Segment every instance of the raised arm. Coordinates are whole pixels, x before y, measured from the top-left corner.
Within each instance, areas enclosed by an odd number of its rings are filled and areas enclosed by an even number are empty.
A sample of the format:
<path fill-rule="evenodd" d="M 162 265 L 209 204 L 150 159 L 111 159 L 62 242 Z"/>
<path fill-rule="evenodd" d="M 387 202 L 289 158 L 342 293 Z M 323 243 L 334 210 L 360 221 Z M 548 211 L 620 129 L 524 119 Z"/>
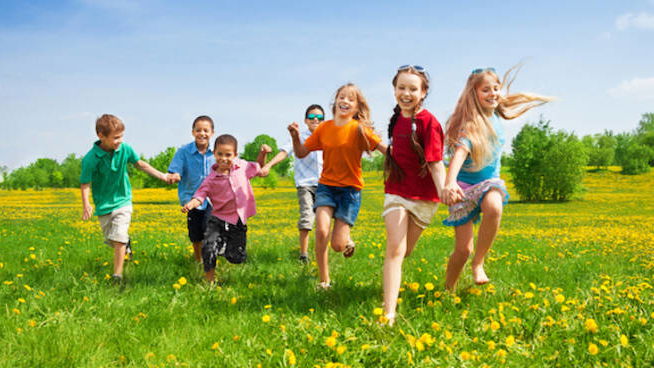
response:
<path fill-rule="evenodd" d="M 311 152 L 301 143 L 299 135 L 300 135 L 298 122 L 293 122 L 287 128 L 291 136 L 293 145 L 293 150 L 297 158 L 304 158 Z"/>
<path fill-rule="evenodd" d="M 83 183 L 85 184 L 81 184 L 81 195 L 83 207 L 82 219 L 87 220 L 91 217 L 93 213 L 93 209 L 90 203 L 89 197 L 90 193 L 90 183 Z"/>
<path fill-rule="evenodd" d="M 176 175 L 168 173 L 164 174 L 143 160 L 138 160 L 134 165 L 135 167 L 153 177 L 163 181 L 169 184 L 176 183 L 179 179 L 179 175 Z"/>

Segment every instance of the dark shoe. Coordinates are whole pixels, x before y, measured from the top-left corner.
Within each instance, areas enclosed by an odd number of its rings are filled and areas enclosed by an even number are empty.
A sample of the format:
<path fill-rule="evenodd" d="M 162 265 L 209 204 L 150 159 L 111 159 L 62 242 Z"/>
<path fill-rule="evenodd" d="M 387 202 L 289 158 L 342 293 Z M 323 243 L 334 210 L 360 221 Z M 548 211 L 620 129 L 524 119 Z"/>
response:
<path fill-rule="evenodd" d="M 308 255 L 304 254 L 301 254 L 299 257 L 299 261 L 304 264 L 308 264 L 310 261 Z"/>
<path fill-rule="evenodd" d="M 124 279 L 122 275 L 114 274 L 113 276 L 112 274 L 111 280 L 113 284 L 118 285 L 122 284 Z"/>
<path fill-rule="evenodd" d="M 127 258 L 131 258 L 133 252 L 132 251 L 131 243 L 131 239 L 129 239 L 126 245 L 125 252 L 125 256 L 126 254 Z"/>

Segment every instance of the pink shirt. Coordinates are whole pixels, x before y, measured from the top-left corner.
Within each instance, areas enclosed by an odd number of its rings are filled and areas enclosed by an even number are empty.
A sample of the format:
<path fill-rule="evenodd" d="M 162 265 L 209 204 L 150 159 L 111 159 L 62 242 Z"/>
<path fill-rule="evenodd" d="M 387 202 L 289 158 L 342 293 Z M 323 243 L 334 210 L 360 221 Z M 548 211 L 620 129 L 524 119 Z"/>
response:
<path fill-rule="evenodd" d="M 233 162 L 230 172 L 226 174 L 217 173 L 217 164 L 213 164 L 211 173 L 207 176 L 193 196 L 202 202 L 208 197 L 213 205 L 212 215 L 217 217 L 222 220 L 235 225 L 240 219 L 244 225 L 248 218 L 256 214 L 256 208 L 254 194 L 249 179 L 259 174 L 261 170 L 259 164 L 255 162 L 250 162 L 237 158 Z"/>

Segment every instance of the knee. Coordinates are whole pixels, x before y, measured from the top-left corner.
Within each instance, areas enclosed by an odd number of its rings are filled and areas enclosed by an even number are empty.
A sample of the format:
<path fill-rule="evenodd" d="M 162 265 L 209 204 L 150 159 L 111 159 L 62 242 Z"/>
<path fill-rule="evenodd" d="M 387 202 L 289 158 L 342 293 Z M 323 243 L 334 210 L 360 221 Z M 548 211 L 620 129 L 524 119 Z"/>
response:
<path fill-rule="evenodd" d="M 396 259 L 401 258 L 399 259 L 406 257 L 409 253 L 404 249 L 398 246 L 391 246 L 389 247 L 386 252 L 386 257 L 390 259 Z"/>
<path fill-rule="evenodd" d="M 327 239 L 329 235 L 329 228 L 319 227 L 318 227 L 315 229 L 316 239 L 321 240 L 327 240 Z"/>
<path fill-rule="evenodd" d="M 503 207 L 501 203 L 497 204 L 498 203 L 493 203 L 486 206 L 483 210 L 483 216 L 488 218 L 489 219 L 497 219 L 501 218 L 503 209 Z"/>
<path fill-rule="evenodd" d="M 453 251 L 452 256 L 454 258 L 467 260 L 471 254 L 473 250 L 467 247 L 465 248 L 457 248 Z"/>

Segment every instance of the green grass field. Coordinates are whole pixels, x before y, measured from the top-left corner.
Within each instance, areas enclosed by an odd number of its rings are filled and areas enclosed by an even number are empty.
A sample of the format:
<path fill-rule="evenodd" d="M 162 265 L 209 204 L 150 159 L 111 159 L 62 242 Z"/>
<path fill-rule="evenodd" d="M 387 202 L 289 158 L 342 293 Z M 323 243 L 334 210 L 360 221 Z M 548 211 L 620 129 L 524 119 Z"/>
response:
<path fill-rule="evenodd" d="M 522 204 L 512 192 L 512 202 L 506 207 L 499 235 L 487 261 L 487 271 L 493 282 L 485 287 L 474 287 L 467 266 L 456 296 L 443 291 L 445 265 L 452 248 L 452 230 L 439 225 L 447 210 L 441 206 L 432 226 L 426 230 L 413 255 L 405 261 L 398 321 L 394 327 L 380 326 L 381 276 L 385 243 L 384 225 L 380 216 L 384 191 L 379 174 L 368 175 L 361 213 L 352 235 L 358 246 L 355 257 L 345 260 L 340 254 L 330 253 L 333 290 L 316 291 L 316 264 L 303 266 L 297 261 L 296 196 L 290 181 L 283 181 L 277 189 L 256 188 L 258 215 L 248 223 L 248 261 L 245 265 L 218 264 L 219 287 L 203 283 L 201 268 L 194 264 L 175 190 L 135 190 L 132 234 L 136 256 L 126 267 L 126 285 L 117 287 L 107 279 L 112 270 L 112 251 L 103 244 L 97 219 L 82 223 L 79 190 L 0 191 L 0 303 L 4 306 L 0 328 L 0 366 L 5 367 L 288 367 L 654 367 L 654 220 L 654 173 L 629 177 L 610 171 L 586 174 L 583 194 L 568 203 Z"/>

